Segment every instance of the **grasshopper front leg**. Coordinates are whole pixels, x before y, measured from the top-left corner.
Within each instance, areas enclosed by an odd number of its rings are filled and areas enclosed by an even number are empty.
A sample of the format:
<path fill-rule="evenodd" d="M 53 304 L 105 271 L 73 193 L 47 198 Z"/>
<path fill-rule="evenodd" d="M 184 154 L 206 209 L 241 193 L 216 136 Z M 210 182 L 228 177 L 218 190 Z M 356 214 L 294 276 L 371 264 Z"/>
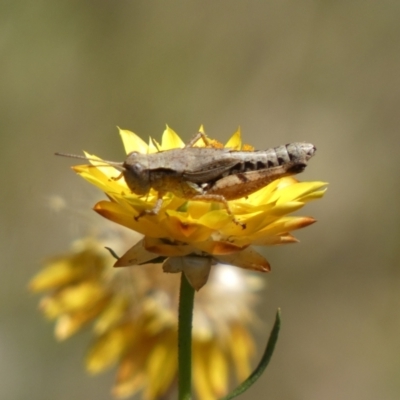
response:
<path fill-rule="evenodd" d="M 142 217 L 145 215 L 157 215 L 159 212 L 162 206 L 163 201 L 162 194 L 159 193 L 158 196 L 157 200 L 153 208 L 149 210 L 145 210 L 141 211 L 138 215 L 133 218 L 137 221 Z"/>

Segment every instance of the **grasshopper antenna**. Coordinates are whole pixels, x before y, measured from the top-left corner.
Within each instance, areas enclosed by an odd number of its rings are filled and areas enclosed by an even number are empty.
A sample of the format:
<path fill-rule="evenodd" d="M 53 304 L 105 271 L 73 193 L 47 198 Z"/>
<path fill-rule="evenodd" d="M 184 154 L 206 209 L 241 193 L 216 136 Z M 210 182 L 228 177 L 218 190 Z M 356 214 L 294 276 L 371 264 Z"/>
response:
<path fill-rule="evenodd" d="M 87 161 L 103 162 L 106 165 L 112 166 L 116 168 L 120 171 L 124 171 L 125 169 L 122 162 L 118 162 L 106 160 L 100 160 L 93 158 L 80 155 L 65 153 L 56 152 L 55 155 L 65 157 L 79 159 Z"/>

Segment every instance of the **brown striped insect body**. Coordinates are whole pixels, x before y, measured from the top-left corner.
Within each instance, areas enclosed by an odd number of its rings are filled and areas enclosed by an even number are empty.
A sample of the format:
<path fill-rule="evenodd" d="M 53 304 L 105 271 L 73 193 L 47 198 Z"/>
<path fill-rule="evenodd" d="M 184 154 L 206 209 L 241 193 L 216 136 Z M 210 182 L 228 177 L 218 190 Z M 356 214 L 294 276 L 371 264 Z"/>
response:
<path fill-rule="evenodd" d="M 115 167 L 122 172 L 117 179 L 123 176 L 127 185 L 132 192 L 138 195 L 147 195 L 152 188 L 158 192 L 158 202 L 150 213 L 158 213 L 162 204 L 162 197 L 165 193 L 170 192 L 179 197 L 197 200 L 222 202 L 230 213 L 227 201 L 247 196 L 279 178 L 300 173 L 305 169 L 309 160 L 314 154 L 316 150 L 315 146 L 308 143 L 298 142 L 258 151 L 237 151 L 229 148 L 197 147 L 192 146 L 201 136 L 207 145 L 207 139 L 204 135 L 199 133 L 192 141 L 183 148 L 173 149 L 147 154 L 136 152 L 130 152 L 124 162 L 102 161 L 106 164 Z M 55 153 L 59 155 L 90 160 L 90 158 L 67 154 Z"/>

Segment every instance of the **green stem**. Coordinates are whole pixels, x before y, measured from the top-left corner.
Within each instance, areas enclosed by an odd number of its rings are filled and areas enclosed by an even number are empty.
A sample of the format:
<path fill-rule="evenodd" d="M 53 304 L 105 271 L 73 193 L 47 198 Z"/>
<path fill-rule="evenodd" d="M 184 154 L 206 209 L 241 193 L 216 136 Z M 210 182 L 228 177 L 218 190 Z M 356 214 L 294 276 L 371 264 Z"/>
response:
<path fill-rule="evenodd" d="M 192 345 L 192 320 L 194 297 L 194 290 L 187 280 L 183 272 L 181 274 L 181 279 L 179 305 L 178 336 L 178 380 L 179 400 L 191 400 L 191 367 Z"/>

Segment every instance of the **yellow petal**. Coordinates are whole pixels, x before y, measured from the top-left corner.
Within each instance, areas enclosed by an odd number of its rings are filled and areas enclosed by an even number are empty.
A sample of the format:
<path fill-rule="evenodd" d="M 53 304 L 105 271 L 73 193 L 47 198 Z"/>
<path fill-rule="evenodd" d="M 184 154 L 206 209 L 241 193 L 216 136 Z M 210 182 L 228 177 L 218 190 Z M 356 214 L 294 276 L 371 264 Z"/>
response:
<path fill-rule="evenodd" d="M 51 296 L 42 299 L 40 306 L 48 318 L 54 318 L 61 314 L 77 311 L 90 309 L 108 296 L 108 293 L 102 284 L 94 281 L 85 281 L 72 286 L 69 286 Z"/>
<path fill-rule="evenodd" d="M 159 337 L 157 341 L 154 345 L 149 355 L 147 362 L 146 370 L 150 384 L 146 388 L 144 395 L 144 397 L 150 400 L 160 398 L 162 394 L 166 391 L 171 384 L 175 376 L 177 368 L 177 355 L 176 336 L 172 331 L 168 331 Z"/>
<path fill-rule="evenodd" d="M 149 235 L 157 237 L 161 237 L 165 235 L 165 231 L 156 220 L 153 222 L 150 217 L 144 216 L 136 220 L 135 218 L 139 213 L 131 207 L 131 210 L 121 206 L 121 204 L 107 201 L 102 201 L 95 204 L 94 210 L 105 218 L 136 231 L 144 235 Z"/>
<path fill-rule="evenodd" d="M 277 203 L 271 208 L 270 212 L 274 215 L 278 217 L 278 216 L 282 216 L 296 211 L 304 206 L 304 202 L 296 201 L 291 201 L 289 202 L 281 203 Z"/>
<path fill-rule="evenodd" d="M 294 230 L 306 227 L 316 222 L 315 218 L 307 217 L 283 217 L 254 234 L 254 239 L 257 239 L 266 236 L 274 235 L 288 232 Z"/>
<path fill-rule="evenodd" d="M 62 315 L 57 319 L 55 330 L 55 335 L 58 340 L 62 341 L 68 338 L 78 331 L 87 323 L 93 320 L 103 309 L 107 301 L 100 302 L 90 309 Z"/>
<path fill-rule="evenodd" d="M 273 236 L 269 235 L 252 241 L 253 245 L 258 246 L 276 245 L 283 244 L 297 243 L 299 242 L 295 237 L 288 233 L 287 233 L 282 234 Z"/>
<path fill-rule="evenodd" d="M 270 183 L 266 186 L 259 190 L 253 193 L 248 196 L 248 203 L 257 205 L 268 204 L 272 204 L 276 203 L 277 192 L 279 196 L 279 191 L 287 187 L 291 187 L 299 182 L 291 176 L 275 180 Z"/>
<path fill-rule="evenodd" d="M 132 348 L 129 353 L 125 354 L 119 364 L 116 380 L 116 383 L 113 389 L 113 394 L 118 397 L 122 398 L 133 394 L 145 386 L 146 382 L 148 385 L 148 380 L 145 372 L 145 368 L 149 352 L 151 351 L 154 341 L 152 338 L 146 338 L 140 330 L 140 326 L 136 328 L 138 333 L 132 340 Z"/>
<path fill-rule="evenodd" d="M 87 152 L 84 152 L 85 156 L 89 159 L 90 164 L 86 165 L 88 171 L 92 170 L 93 171 L 98 171 L 105 175 L 108 178 L 115 179 L 114 177 L 121 175 L 121 171 L 123 162 L 107 161 Z"/>
<path fill-rule="evenodd" d="M 149 297 L 142 300 L 143 313 L 145 321 L 143 324 L 143 331 L 149 336 L 154 337 L 157 335 L 162 334 L 167 330 L 172 328 L 174 332 L 176 328 L 176 315 L 175 310 L 169 309 L 164 309 L 160 308 L 160 304 L 159 300 L 153 297 Z M 162 273 L 160 268 L 160 274 Z"/>
<path fill-rule="evenodd" d="M 117 398 L 125 398 L 135 394 L 135 393 L 144 388 L 147 381 L 146 376 L 144 372 L 138 372 L 137 374 L 133 374 L 127 378 L 119 380 L 114 386 L 112 391 L 112 395 Z"/>
<path fill-rule="evenodd" d="M 241 139 L 241 135 L 240 126 L 237 131 L 233 134 L 225 145 L 225 148 L 230 148 L 237 151 L 241 150 L 242 143 Z"/>
<path fill-rule="evenodd" d="M 130 193 L 130 190 L 127 186 L 124 179 L 120 178 L 121 174 L 118 170 L 110 166 L 101 168 L 90 165 L 80 165 L 72 167 L 72 168 L 76 173 L 89 182 L 97 187 L 101 190 L 105 192 L 111 193 L 122 194 Z"/>
<path fill-rule="evenodd" d="M 306 202 L 322 198 L 327 190 L 327 188 L 326 188 L 322 190 L 318 190 L 314 192 L 312 192 L 306 195 L 301 197 L 301 201 L 304 202 Z"/>
<path fill-rule="evenodd" d="M 271 197 L 271 201 L 275 201 L 279 204 L 300 199 L 305 196 L 316 191 L 322 187 L 328 185 L 324 182 L 298 182 L 297 184 L 281 189 L 275 192 Z"/>
<path fill-rule="evenodd" d="M 237 220 L 244 225 L 236 224 L 233 220 L 231 224 L 226 224 L 219 229 L 223 236 L 230 238 L 231 241 L 235 243 L 238 238 L 247 237 L 251 237 L 255 231 L 256 232 L 269 221 L 273 221 L 278 218 L 273 215 L 272 215 L 258 211 L 254 213 L 250 213 L 243 215 L 234 213 L 238 216 Z"/>
<path fill-rule="evenodd" d="M 157 153 L 161 151 L 163 151 L 161 144 L 158 143 L 154 138 L 150 137 L 149 136 L 148 150 L 148 154 L 152 154 Z"/>
<path fill-rule="evenodd" d="M 229 338 L 229 347 L 238 379 L 239 381 L 243 381 L 245 379 L 249 376 L 251 371 L 250 366 L 250 359 L 254 352 L 254 343 L 251 337 L 246 329 L 240 325 L 237 324 L 231 327 L 231 334 Z"/>
<path fill-rule="evenodd" d="M 167 125 L 166 130 L 164 130 L 164 132 L 162 136 L 162 140 L 161 145 L 162 143 L 162 147 L 163 151 L 176 148 L 182 148 L 186 145 L 185 144 L 179 136 Z"/>
<path fill-rule="evenodd" d="M 125 314 L 125 313 L 129 306 L 129 302 L 127 297 L 121 295 L 115 294 L 109 302 L 101 314 L 97 319 L 94 326 L 94 332 L 99 335 L 104 333 L 119 322 L 121 321 Z"/>
<path fill-rule="evenodd" d="M 165 227 L 168 233 L 166 236 L 174 237 L 175 240 L 186 242 L 194 242 L 203 241 L 210 237 L 210 236 L 215 230 L 215 228 L 209 228 L 203 224 L 203 220 L 197 220 L 192 218 L 185 213 L 179 212 L 170 209 L 167 213 L 169 217 L 168 221 L 166 221 Z"/>
<path fill-rule="evenodd" d="M 86 239 L 75 242 L 74 250 L 69 254 L 52 258 L 47 261 L 44 268 L 34 276 L 29 285 L 30 289 L 36 292 L 57 288 L 77 281 L 86 278 L 96 278 L 101 274 L 106 266 L 107 258 L 106 254 L 96 241 Z"/>
<path fill-rule="evenodd" d="M 226 394 L 227 390 L 228 382 L 228 371 L 227 358 L 223 351 L 220 343 L 215 341 L 210 341 L 209 360 L 210 364 L 209 373 L 209 379 L 212 389 L 215 394 L 216 398 L 221 397 Z"/>
<path fill-rule="evenodd" d="M 228 230 L 228 229 L 237 230 L 237 228 L 242 229 L 239 225 L 234 222 L 232 216 L 228 214 L 226 210 L 214 210 L 204 214 L 200 219 L 199 217 L 199 222 L 210 229 L 217 230 L 221 229 Z"/>
<path fill-rule="evenodd" d="M 51 289 L 56 288 L 67 283 L 74 282 L 85 274 L 85 271 L 79 268 L 74 267 L 67 258 L 61 258 L 49 263 L 48 267 L 46 267 L 37 273 L 34 277 L 29 284 L 29 288 L 33 291 L 37 292 Z"/>
<path fill-rule="evenodd" d="M 193 369 L 193 383 L 199 400 L 215 400 L 216 398 L 214 393 L 212 389 L 211 383 L 209 379 L 209 372 L 210 366 L 207 361 L 209 358 L 209 352 L 207 347 L 204 343 L 200 342 L 193 342 L 193 361 L 192 365 Z"/>
<path fill-rule="evenodd" d="M 148 146 L 147 145 L 139 136 L 132 132 L 128 130 L 125 130 L 118 128 L 125 150 L 126 154 L 128 154 L 134 151 L 145 154 L 147 154 L 148 150 Z"/>
<path fill-rule="evenodd" d="M 128 323 L 115 328 L 99 338 L 91 348 L 86 360 L 86 366 L 89 372 L 93 373 L 97 373 L 109 367 L 116 362 L 129 347 L 134 336 L 134 327 L 132 323 Z"/>

